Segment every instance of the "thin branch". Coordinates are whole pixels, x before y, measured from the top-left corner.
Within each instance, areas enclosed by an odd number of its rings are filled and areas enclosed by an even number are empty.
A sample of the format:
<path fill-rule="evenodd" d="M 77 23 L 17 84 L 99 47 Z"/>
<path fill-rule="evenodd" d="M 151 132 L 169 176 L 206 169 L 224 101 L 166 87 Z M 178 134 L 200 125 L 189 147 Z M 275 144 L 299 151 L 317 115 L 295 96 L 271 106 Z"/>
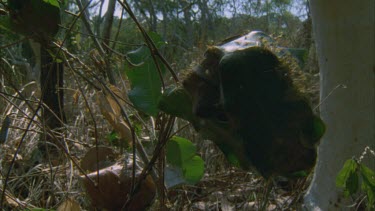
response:
<path fill-rule="evenodd" d="M 83 7 L 81 2 L 80 0 L 76 0 L 76 2 L 81 12 L 82 13 L 81 18 L 89 34 L 93 35 L 94 34 L 92 30 L 89 22 L 87 17 L 86 10 L 87 8 L 90 4 L 92 0 L 84 7 Z M 105 59 L 106 67 L 106 72 L 110 83 L 114 85 L 115 83 L 115 81 L 113 73 L 111 69 L 110 70 L 110 65 L 107 59 Z M 96 37 L 92 36 L 91 36 L 95 44 L 99 51 L 99 52 L 103 58 L 106 58 L 106 54 L 102 46 Z"/>
<path fill-rule="evenodd" d="M 147 45 L 151 52 L 151 54 L 156 66 L 157 66 L 159 73 L 159 77 L 160 77 L 163 84 L 164 84 L 160 68 L 156 59 L 155 56 L 156 55 L 159 57 L 162 62 L 167 68 L 171 74 L 176 83 L 179 81 L 179 80 L 176 74 L 173 69 L 163 56 L 162 56 L 155 45 L 152 40 L 141 25 L 135 16 L 126 0 L 123 2 L 119 0 L 118 1 L 121 5 L 127 12 L 136 24 L 143 36 Z"/>
<path fill-rule="evenodd" d="M 15 42 L 11 43 L 1 46 L 0 45 L 0 49 L 4 49 L 20 43 L 24 42 L 24 41 L 29 39 L 31 37 L 25 37 Z"/>

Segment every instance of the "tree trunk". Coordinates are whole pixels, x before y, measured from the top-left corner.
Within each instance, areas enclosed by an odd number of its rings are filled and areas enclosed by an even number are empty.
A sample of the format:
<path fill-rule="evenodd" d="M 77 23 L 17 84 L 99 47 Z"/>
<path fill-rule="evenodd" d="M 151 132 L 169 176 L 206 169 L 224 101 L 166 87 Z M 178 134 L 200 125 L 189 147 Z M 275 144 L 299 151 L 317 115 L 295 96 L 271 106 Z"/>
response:
<path fill-rule="evenodd" d="M 43 107 L 43 120 L 45 124 L 48 128 L 52 130 L 60 128 L 63 126 L 63 122 L 65 122 L 65 116 L 63 108 L 64 107 L 63 88 L 63 63 L 57 63 L 42 45 L 41 52 L 41 72 L 40 79 L 41 85 L 42 99 L 43 103 L 48 107 Z"/>
<path fill-rule="evenodd" d="M 375 149 L 375 90 L 375 25 L 374 16 L 375 0 L 348 1 L 332 0 L 316 0 L 310 2 L 320 68 L 321 80 L 321 95 L 322 103 L 320 108 L 321 116 L 327 127 L 327 131 L 318 149 L 318 160 L 313 180 L 305 197 L 305 205 L 308 210 L 345 210 L 349 204 L 343 200 L 343 196 L 335 185 L 336 176 L 346 160 L 354 156 L 359 157 L 367 145 Z M 367 159 L 367 165 L 374 170 L 374 158 Z"/>
<path fill-rule="evenodd" d="M 205 0 L 199 0 L 201 1 L 197 1 L 198 6 L 201 13 L 200 22 L 200 36 L 199 40 L 198 47 L 202 47 L 205 46 L 208 39 L 208 34 L 211 29 L 212 31 L 212 25 L 210 24 L 211 18 L 211 17 L 208 5 L 207 6 L 208 2 Z"/>
<path fill-rule="evenodd" d="M 183 10 L 184 18 L 184 26 L 185 32 L 187 36 L 186 39 L 186 43 L 183 44 L 183 46 L 187 46 L 188 49 L 192 49 L 192 48 L 194 45 L 194 35 L 193 26 L 191 18 L 191 5 L 189 2 L 183 1 L 182 0 L 181 5 Z"/>
<path fill-rule="evenodd" d="M 104 18 L 105 20 L 104 19 L 103 34 L 103 43 L 108 46 L 110 46 L 111 31 L 113 23 L 114 15 L 115 10 L 116 0 L 110 0 L 108 4 L 108 8 Z"/>
<path fill-rule="evenodd" d="M 157 17 L 154 7 L 153 2 L 150 0 L 148 0 L 149 7 L 150 19 L 151 17 L 150 26 L 150 31 L 157 32 Z"/>

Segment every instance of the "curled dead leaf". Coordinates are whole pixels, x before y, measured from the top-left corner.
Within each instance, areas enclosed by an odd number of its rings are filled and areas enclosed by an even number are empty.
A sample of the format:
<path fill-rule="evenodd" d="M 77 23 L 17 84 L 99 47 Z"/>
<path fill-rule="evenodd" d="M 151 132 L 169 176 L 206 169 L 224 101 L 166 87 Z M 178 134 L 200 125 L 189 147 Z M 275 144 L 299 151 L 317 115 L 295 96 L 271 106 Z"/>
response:
<path fill-rule="evenodd" d="M 79 90 L 76 90 L 74 93 L 72 99 L 73 97 L 73 105 L 77 105 L 78 103 L 79 98 L 80 94 Z"/>
<path fill-rule="evenodd" d="M 105 118 L 119 134 L 121 139 L 125 140 L 130 147 L 131 145 L 133 138 L 131 130 L 127 123 L 123 120 L 121 113 L 121 109 L 114 98 L 109 94 L 105 94 L 102 92 L 98 92 L 96 96 L 97 96 L 97 103 L 99 104 L 100 110 L 102 114 Z M 109 87 L 114 94 L 117 98 L 119 103 L 123 106 L 125 105 L 125 100 L 120 98 L 125 95 L 116 87 L 111 85 Z"/>
<path fill-rule="evenodd" d="M 95 186 L 90 180 L 83 176 L 81 178 L 86 189 L 87 194 L 91 199 L 92 206 L 98 209 L 105 209 L 111 211 L 121 210 L 125 204 L 130 193 L 132 179 L 130 173 L 127 173 L 131 171 L 125 171 L 122 165 L 118 163 L 111 166 L 100 170 L 99 175 L 99 183 Z M 147 176 L 141 183 L 140 187 L 134 195 L 132 199 L 128 205 L 126 210 L 132 211 L 145 210 L 152 202 L 155 196 L 156 192 L 156 188 L 155 184 L 150 176 Z M 86 175 L 93 181 L 97 181 L 97 173 L 96 171 Z M 140 172 L 137 172 L 137 177 L 139 176 Z"/>

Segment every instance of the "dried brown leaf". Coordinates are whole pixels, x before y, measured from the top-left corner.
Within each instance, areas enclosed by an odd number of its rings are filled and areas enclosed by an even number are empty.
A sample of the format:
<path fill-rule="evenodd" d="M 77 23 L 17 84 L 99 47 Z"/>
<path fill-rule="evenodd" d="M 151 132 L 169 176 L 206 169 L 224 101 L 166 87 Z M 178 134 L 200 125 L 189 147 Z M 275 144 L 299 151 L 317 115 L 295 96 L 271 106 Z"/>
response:
<path fill-rule="evenodd" d="M 98 92 L 97 95 L 97 101 L 99 105 L 102 114 L 112 126 L 119 134 L 121 139 L 125 140 L 129 146 L 131 145 L 132 141 L 132 134 L 129 126 L 126 124 L 121 115 L 121 109 L 120 107 L 115 100 L 110 94 L 105 94 L 102 92 Z M 109 87 L 114 94 L 117 98 L 119 103 L 123 106 L 125 105 L 125 101 L 119 97 L 123 97 L 124 95 L 117 87 L 110 85 Z"/>
<path fill-rule="evenodd" d="M 5 197 L 5 201 L 7 204 L 9 206 L 13 208 L 18 208 L 20 206 L 15 199 L 12 199 L 14 198 L 7 195 Z"/>
<path fill-rule="evenodd" d="M 79 90 L 76 90 L 75 93 L 74 92 L 72 99 L 73 97 L 73 104 L 76 105 L 78 104 L 78 102 L 80 94 Z"/>
<path fill-rule="evenodd" d="M 114 165 L 100 170 L 99 175 L 99 182 L 97 185 L 93 185 L 86 177 L 81 176 L 84 185 L 86 189 L 87 195 L 91 198 L 92 206 L 101 209 L 106 209 L 110 211 L 121 210 L 127 200 L 128 195 L 130 194 L 131 182 L 131 176 L 123 172 L 123 166 L 119 164 Z M 154 183 L 151 177 L 147 176 L 145 180 L 143 181 L 138 191 L 133 197 L 126 210 L 143 210 L 150 205 L 153 200 L 156 193 L 156 188 Z M 92 181 L 97 181 L 97 172 L 93 172 L 87 175 Z"/>
<path fill-rule="evenodd" d="M 74 200 L 74 199 L 68 198 L 63 202 L 61 203 L 57 209 L 57 211 L 81 211 L 80 205 Z"/>

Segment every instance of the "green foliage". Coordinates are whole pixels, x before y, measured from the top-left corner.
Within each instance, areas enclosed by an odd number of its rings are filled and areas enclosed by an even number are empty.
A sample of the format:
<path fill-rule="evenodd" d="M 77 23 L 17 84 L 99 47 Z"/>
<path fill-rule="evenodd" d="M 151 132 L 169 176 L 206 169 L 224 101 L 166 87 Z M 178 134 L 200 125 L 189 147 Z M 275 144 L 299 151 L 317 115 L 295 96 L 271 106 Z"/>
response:
<path fill-rule="evenodd" d="M 360 164 L 360 171 L 362 178 L 362 184 L 361 189 L 367 194 L 368 200 L 368 207 L 375 206 L 375 172 L 364 165 L 362 164 Z"/>
<path fill-rule="evenodd" d="M 115 131 L 113 131 L 108 134 L 107 135 L 107 140 L 111 143 L 115 143 L 120 138 L 118 133 Z"/>
<path fill-rule="evenodd" d="M 168 163 L 175 167 L 179 168 L 182 172 L 184 180 L 190 184 L 193 184 L 199 181 L 203 177 L 204 171 L 204 162 L 200 156 L 196 155 L 196 147 L 188 140 L 181 137 L 173 136 L 168 142 L 166 146 L 166 152 L 167 150 L 166 158 Z"/>
<path fill-rule="evenodd" d="M 193 114 L 192 110 L 192 101 L 186 90 L 180 87 L 173 87 L 166 90 L 163 95 L 159 103 L 159 109 L 167 114 L 175 116 L 183 119 L 189 121 L 200 134 L 205 138 L 212 140 L 216 143 L 226 156 L 229 162 L 233 165 L 237 167 L 246 167 L 245 163 L 249 162 L 246 158 L 246 156 L 244 152 L 241 148 L 242 141 L 231 133 L 229 125 L 227 123 L 216 120 L 204 120 L 200 118 Z"/>
<path fill-rule="evenodd" d="M 321 119 L 313 114 L 311 108 L 306 100 L 293 85 L 292 81 L 286 77 L 288 71 L 273 53 L 263 48 L 257 47 L 251 47 L 246 49 L 229 52 L 223 52 L 223 57 L 218 56 L 212 48 L 205 53 L 206 58 L 200 65 L 202 70 L 209 70 L 202 73 L 197 73 L 199 70 L 189 75 L 183 82 L 185 91 L 175 88 L 165 93 L 159 104 L 159 108 L 167 113 L 184 119 L 192 123 L 202 136 L 214 141 L 233 165 L 247 169 L 253 164 L 263 176 L 281 175 L 294 177 L 308 174 L 315 164 L 316 156 L 316 146 L 325 131 L 325 126 Z M 223 102 L 221 102 L 218 84 L 215 80 L 217 74 L 221 74 L 223 93 Z"/>
<path fill-rule="evenodd" d="M 157 67 L 152 57 L 149 48 L 143 45 L 135 50 L 128 53 L 127 55 L 131 63 L 126 65 L 126 74 L 131 83 L 131 89 L 128 94 L 129 98 L 132 102 L 136 108 L 145 113 L 152 116 L 156 116 L 158 114 L 159 110 L 157 106 L 161 95 L 162 84 L 161 83 L 160 78 Z M 161 37 L 154 33 L 150 33 L 150 36 L 153 40 L 157 47 L 161 47 L 165 42 L 163 42 Z M 160 61 L 159 66 L 162 72 L 164 71 L 164 67 Z"/>
<path fill-rule="evenodd" d="M 319 117 L 315 116 L 314 115 L 313 122 L 313 133 L 312 135 L 313 139 L 317 140 L 318 139 L 322 138 L 322 137 L 324 134 L 326 130 L 326 127 L 324 123 Z"/>
<path fill-rule="evenodd" d="M 11 27 L 12 29 L 10 18 L 7 16 L 0 16 L 0 29 L 4 30 L 8 32 L 12 32 Z"/>
<path fill-rule="evenodd" d="M 168 114 L 184 119 L 193 123 L 197 121 L 197 118 L 193 115 L 192 110 L 192 103 L 190 97 L 187 92 L 183 88 L 179 87 L 175 87 L 174 86 L 167 88 L 163 94 L 158 105 L 159 109 Z"/>
<path fill-rule="evenodd" d="M 367 207 L 370 208 L 375 206 L 375 172 L 364 165 L 360 163 L 353 159 L 348 159 L 345 163 L 343 167 L 338 174 L 336 178 L 336 186 L 343 189 L 344 193 L 344 196 L 348 197 L 358 192 L 360 185 L 362 190 L 367 196 Z"/>

